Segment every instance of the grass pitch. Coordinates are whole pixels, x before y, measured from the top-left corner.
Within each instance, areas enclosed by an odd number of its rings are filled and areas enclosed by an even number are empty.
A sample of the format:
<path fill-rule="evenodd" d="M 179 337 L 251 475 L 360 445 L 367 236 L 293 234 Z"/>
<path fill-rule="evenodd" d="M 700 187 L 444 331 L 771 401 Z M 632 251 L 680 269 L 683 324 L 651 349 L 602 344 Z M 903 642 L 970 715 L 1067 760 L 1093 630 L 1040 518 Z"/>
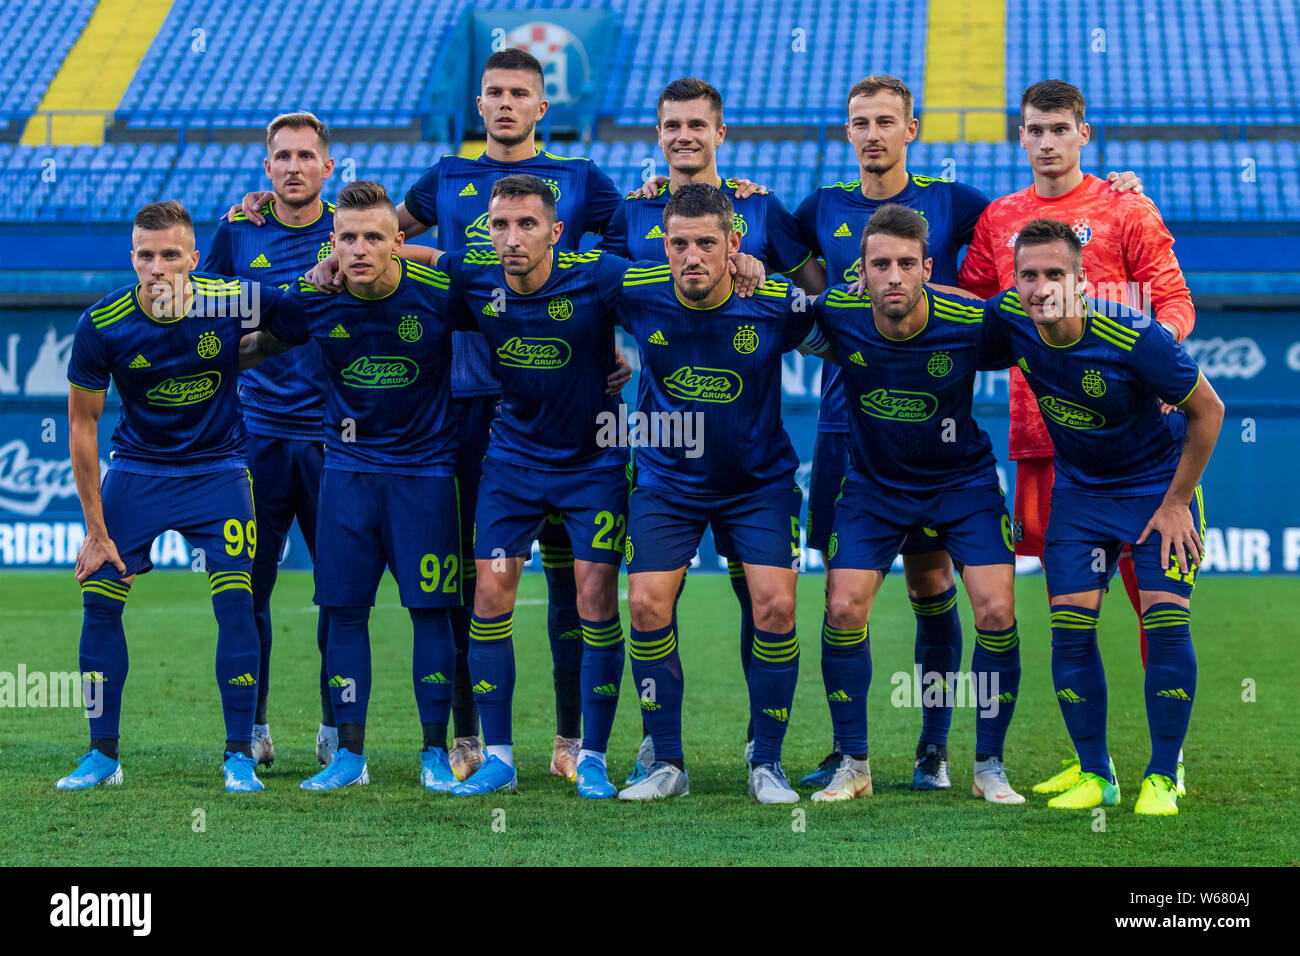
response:
<path fill-rule="evenodd" d="M 893 674 L 911 672 L 914 623 L 899 574 L 889 577 L 872 620 L 874 673 L 869 708 L 875 798 L 831 805 L 767 807 L 749 803 L 742 757 L 747 706 L 738 658 L 738 611 L 725 576 L 693 574 L 682 601 L 680 647 L 686 676 L 685 749 L 692 794 L 650 805 L 581 801 L 571 783 L 547 774 L 554 723 L 542 577 L 526 575 L 514 624 L 519 675 L 514 716 L 520 792 L 465 800 L 427 793 L 418 786 L 419 729 L 410 686 L 410 623 L 387 579 L 371 622 L 375 677 L 366 748 L 372 785 L 331 793 L 307 793 L 297 785 L 317 769 L 313 743 L 319 717 L 311 581 L 307 573 L 282 573 L 274 601 L 275 640 L 270 720 L 277 756 L 260 795 L 227 795 L 222 788 L 220 749 L 224 735 L 213 676 L 215 633 L 205 579 L 191 573 L 153 573 L 138 580 L 124 618 L 132 663 L 122 718 L 125 785 L 78 793 L 57 793 L 52 786 L 84 751 L 87 731 L 80 709 L 48 707 L 0 710 L 0 864 L 101 865 L 775 865 L 1175 865 L 1296 864 L 1300 859 L 1294 767 L 1298 729 L 1292 674 L 1300 580 L 1206 577 L 1197 587 L 1192 626 L 1199 660 L 1199 688 L 1186 750 L 1189 793 L 1174 819 L 1136 818 L 1132 806 L 1149 753 L 1135 617 L 1118 587 L 1104 606 L 1101 639 L 1110 691 L 1110 743 L 1123 793 L 1122 804 L 1100 816 L 1051 810 L 1029 788 L 1057 769 L 1069 745 L 1051 685 L 1047 614 L 1041 577 L 1017 580 L 1024 678 L 1006 753 L 1013 785 L 1029 798 L 1023 807 L 995 807 L 969 795 L 975 711 L 956 710 L 951 738 L 952 791 L 920 794 L 908 790 L 920 710 L 891 704 Z M 76 669 L 81 611 L 71 572 L 7 572 L 0 607 L 0 671 L 62 672 Z M 783 760 L 793 781 L 827 752 L 831 731 L 818 663 L 823 577 L 809 573 L 800 582 L 801 678 Z M 610 748 L 611 777 L 626 775 L 640 737 L 631 669 L 625 669 L 622 704 Z M 974 633 L 963 593 L 964 666 L 969 666 Z"/>

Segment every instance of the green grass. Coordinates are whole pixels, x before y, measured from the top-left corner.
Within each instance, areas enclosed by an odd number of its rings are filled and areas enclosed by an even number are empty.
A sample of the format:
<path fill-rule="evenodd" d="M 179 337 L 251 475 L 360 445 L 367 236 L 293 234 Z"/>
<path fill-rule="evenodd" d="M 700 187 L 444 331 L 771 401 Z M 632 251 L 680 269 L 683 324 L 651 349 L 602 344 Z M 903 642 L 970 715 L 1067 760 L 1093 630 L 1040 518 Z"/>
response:
<path fill-rule="evenodd" d="M 687 798 L 649 805 L 580 801 L 571 784 L 546 773 L 554 728 L 542 579 L 527 576 L 514 626 L 519 668 L 515 721 L 520 793 L 460 800 L 424 792 L 417 784 L 419 731 L 410 684 L 410 624 L 387 580 L 371 623 L 376 675 L 367 746 L 372 785 L 336 793 L 304 793 L 297 784 L 315 771 L 314 736 L 319 716 L 310 577 L 300 573 L 282 574 L 275 598 L 276 639 L 270 717 L 277 758 L 261 795 L 226 795 L 218 759 L 223 732 L 212 670 L 215 634 L 205 582 L 199 575 L 155 573 L 139 579 L 125 617 L 132 662 L 123 717 L 124 786 L 67 794 L 51 789 L 85 747 L 86 726 L 78 709 L 0 710 L 0 865 L 633 864 L 1175 865 L 1296 864 L 1300 859 L 1296 826 L 1294 635 L 1300 580 L 1207 578 L 1198 585 L 1193 624 L 1200 666 L 1199 688 L 1186 750 L 1190 793 L 1175 819 L 1136 819 L 1131 808 L 1149 751 L 1134 616 L 1117 588 L 1105 609 L 1101 637 L 1110 689 L 1110 738 L 1124 796 L 1097 833 L 1092 815 L 1049 810 L 1040 796 L 1021 807 L 994 807 L 969 795 L 974 710 L 956 711 L 951 742 L 953 790 L 919 795 L 908 790 L 920 711 L 890 706 L 891 674 L 912 668 L 913 619 L 898 575 L 889 578 L 872 623 L 874 675 L 870 706 L 874 798 L 831 806 L 759 807 L 748 802 L 741 756 L 747 708 L 737 652 L 737 611 L 725 576 L 692 575 L 680 611 L 686 687 L 685 745 L 693 792 Z M 81 613 L 71 573 L 7 573 L 0 615 L 0 672 L 74 670 Z M 1017 581 L 1024 678 L 1006 755 L 1021 792 L 1056 769 L 1069 747 L 1050 682 L 1049 641 L 1041 577 Z M 805 772 L 828 750 L 829 723 L 819 667 L 821 576 L 800 580 L 801 680 L 784 756 L 792 779 Z M 629 669 L 610 752 L 613 772 L 626 775 L 640 735 Z M 965 665 L 972 654 L 969 609 L 963 604 Z M 1255 702 L 1242 701 L 1245 679 L 1255 681 Z M 206 829 L 193 829 L 201 809 Z"/>

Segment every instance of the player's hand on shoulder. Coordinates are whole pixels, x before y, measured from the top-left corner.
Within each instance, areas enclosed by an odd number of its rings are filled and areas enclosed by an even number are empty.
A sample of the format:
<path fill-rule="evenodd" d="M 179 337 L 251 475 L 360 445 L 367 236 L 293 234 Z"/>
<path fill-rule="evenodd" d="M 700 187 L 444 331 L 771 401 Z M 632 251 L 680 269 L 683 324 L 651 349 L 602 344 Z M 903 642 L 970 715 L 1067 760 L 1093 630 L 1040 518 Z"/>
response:
<path fill-rule="evenodd" d="M 651 199 L 656 197 L 661 189 L 668 181 L 668 177 L 662 176 L 654 176 L 644 182 L 641 188 L 629 196 L 633 198 Z"/>
<path fill-rule="evenodd" d="M 1159 535 L 1161 542 L 1161 570 L 1168 570 L 1172 552 L 1181 573 L 1186 573 L 1193 564 L 1200 566 L 1202 559 L 1202 543 L 1188 506 L 1162 502 L 1137 540 L 1136 545 L 1140 545 L 1153 535 Z"/>
<path fill-rule="evenodd" d="M 766 281 L 766 272 L 763 263 L 754 257 L 745 253 L 736 253 L 729 258 L 729 271 L 733 278 L 735 291 L 739 297 L 750 297 L 756 289 Z"/>
<path fill-rule="evenodd" d="M 83 583 L 106 563 L 112 564 L 119 574 L 125 576 L 125 566 L 118 553 L 115 543 L 106 535 L 98 535 L 91 533 L 85 537 L 79 550 L 74 571 L 76 579 L 79 583 Z"/>
<path fill-rule="evenodd" d="M 755 194 L 765 195 L 770 192 L 769 188 L 765 185 L 755 183 L 747 179 L 741 178 L 731 180 L 735 188 L 735 194 L 737 199 L 745 199 Z"/>
<path fill-rule="evenodd" d="M 1111 171 L 1105 176 L 1112 190 L 1116 192 L 1132 192 L 1137 195 L 1143 194 L 1143 185 L 1140 178 L 1134 171 L 1125 171 L 1121 172 Z"/>
<path fill-rule="evenodd" d="M 326 258 L 318 262 L 304 277 L 309 284 L 321 291 L 336 293 L 342 291 L 342 278 L 337 255 L 332 252 Z"/>
<path fill-rule="evenodd" d="M 959 287 L 932 283 L 926 283 L 930 288 L 939 292 L 950 295 L 972 300 L 982 301 L 979 296 L 969 291 Z"/>
<path fill-rule="evenodd" d="M 274 192 L 260 191 L 245 194 L 238 210 L 232 209 L 229 217 L 233 219 L 234 211 L 242 211 L 248 220 L 258 227 L 265 223 L 265 219 L 260 210 L 274 198 Z"/>
<path fill-rule="evenodd" d="M 630 380 L 632 376 L 632 370 L 626 358 L 616 348 L 616 368 L 606 379 L 606 394 L 616 396 L 621 393 L 622 389 Z"/>

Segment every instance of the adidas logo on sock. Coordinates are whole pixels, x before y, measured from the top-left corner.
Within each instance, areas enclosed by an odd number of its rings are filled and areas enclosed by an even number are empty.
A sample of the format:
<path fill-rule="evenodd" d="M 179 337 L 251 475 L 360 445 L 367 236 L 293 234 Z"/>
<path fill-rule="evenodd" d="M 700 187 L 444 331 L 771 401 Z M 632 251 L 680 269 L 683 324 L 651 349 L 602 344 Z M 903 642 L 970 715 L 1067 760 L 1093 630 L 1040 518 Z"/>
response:
<path fill-rule="evenodd" d="M 440 672 L 435 672 L 421 677 L 421 682 L 435 684 L 447 684 L 451 682 Z"/>
<path fill-rule="evenodd" d="M 760 712 L 780 722 L 788 722 L 789 713 L 787 708 L 765 708 Z"/>
<path fill-rule="evenodd" d="M 478 192 L 473 183 L 469 183 L 457 194 L 462 197 L 469 196 L 477 196 Z"/>
<path fill-rule="evenodd" d="M 851 238 L 853 234 L 846 222 L 842 222 L 832 235 L 836 238 Z"/>
<path fill-rule="evenodd" d="M 350 336 L 346 329 L 339 323 L 329 334 L 329 338 L 350 338 Z"/>
<path fill-rule="evenodd" d="M 866 367 L 867 363 L 863 357 L 861 351 L 856 351 L 850 355 L 850 361 L 854 364 L 861 366 Z"/>
<path fill-rule="evenodd" d="M 234 677 L 228 680 L 228 684 L 239 686 L 254 686 L 257 682 L 255 678 L 249 673 Z"/>
<path fill-rule="evenodd" d="M 83 672 L 81 675 L 83 682 L 102 683 L 107 681 L 106 680 L 102 673 L 97 671 L 91 671 L 87 672 Z"/>
<path fill-rule="evenodd" d="M 1191 697 L 1181 688 L 1162 690 L 1157 692 L 1157 697 L 1163 697 L 1186 701 L 1191 701 Z"/>
<path fill-rule="evenodd" d="M 260 254 L 248 264 L 250 268 L 270 268 L 271 264 L 264 254 Z"/>
<path fill-rule="evenodd" d="M 996 700 L 1002 703 L 1011 703 L 1015 702 L 1016 698 L 1014 694 L 1010 692 L 1006 692 L 996 697 Z"/>
<path fill-rule="evenodd" d="M 472 687 L 473 693 L 481 695 L 489 693 L 497 689 L 497 685 L 492 684 L 485 680 L 481 680 Z"/>
<path fill-rule="evenodd" d="M 651 239 L 661 239 L 664 237 L 664 233 L 659 225 L 656 225 L 643 237 L 648 240 Z"/>
<path fill-rule="evenodd" d="M 843 690 L 837 690 L 828 694 L 827 697 L 828 701 L 837 702 L 851 702 L 852 698 Z"/>
<path fill-rule="evenodd" d="M 669 344 L 666 338 L 663 334 L 661 330 L 657 330 L 649 336 L 648 341 L 651 344 L 664 346 L 668 346 Z"/>
<path fill-rule="evenodd" d="M 593 693 L 603 696 L 614 697 L 618 696 L 618 689 L 616 685 L 612 683 L 607 683 L 593 688 Z"/>
<path fill-rule="evenodd" d="M 129 365 L 129 368 L 134 369 L 149 368 L 150 364 L 146 358 L 141 353 L 136 356 Z"/>
<path fill-rule="evenodd" d="M 1062 700 L 1069 703 L 1079 703 L 1086 702 L 1086 698 L 1081 697 L 1071 689 L 1067 688 L 1057 692 L 1057 696 Z"/>
<path fill-rule="evenodd" d="M 559 640 L 578 640 L 583 637 L 583 633 L 581 627 L 580 628 L 565 630 L 559 636 Z"/>
<path fill-rule="evenodd" d="M 644 698 L 640 698 L 640 705 L 643 710 L 650 711 L 656 711 L 661 709 L 661 705 L 654 701 Z"/>
<path fill-rule="evenodd" d="M 330 679 L 328 683 L 330 687 L 343 687 L 347 686 L 349 679 L 339 675 L 336 675 Z"/>

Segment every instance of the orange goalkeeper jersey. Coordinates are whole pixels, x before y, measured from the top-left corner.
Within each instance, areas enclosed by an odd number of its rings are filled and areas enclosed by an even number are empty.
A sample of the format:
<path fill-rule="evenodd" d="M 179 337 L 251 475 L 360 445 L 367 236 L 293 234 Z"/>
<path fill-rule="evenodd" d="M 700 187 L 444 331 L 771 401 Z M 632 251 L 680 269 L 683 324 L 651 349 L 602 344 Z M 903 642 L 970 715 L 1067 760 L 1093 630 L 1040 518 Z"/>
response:
<path fill-rule="evenodd" d="M 1145 196 L 1114 192 L 1107 181 L 1088 174 L 1076 188 L 1057 198 L 1040 197 L 1033 186 L 991 202 L 980 216 L 958 276 L 958 286 L 987 299 L 1014 285 L 1013 248 L 1021 226 L 1037 218 L 1053 218 L 1070 225 L 1083 243 L 1083 259 L 1089 295 L 1117 300 L 1132 308 L 1153 312 L 1156 318 L 1177 328 L 1180 341 L 1192 331 L 1195 315 L 1188 288 L 1172 250 L 1173 240 L 1156 206 Z M 1010 457 L 1014 459 L 1051 457 L 1054 450 L 1033 394 L 1017 367 L 1010 369 Z"/>

